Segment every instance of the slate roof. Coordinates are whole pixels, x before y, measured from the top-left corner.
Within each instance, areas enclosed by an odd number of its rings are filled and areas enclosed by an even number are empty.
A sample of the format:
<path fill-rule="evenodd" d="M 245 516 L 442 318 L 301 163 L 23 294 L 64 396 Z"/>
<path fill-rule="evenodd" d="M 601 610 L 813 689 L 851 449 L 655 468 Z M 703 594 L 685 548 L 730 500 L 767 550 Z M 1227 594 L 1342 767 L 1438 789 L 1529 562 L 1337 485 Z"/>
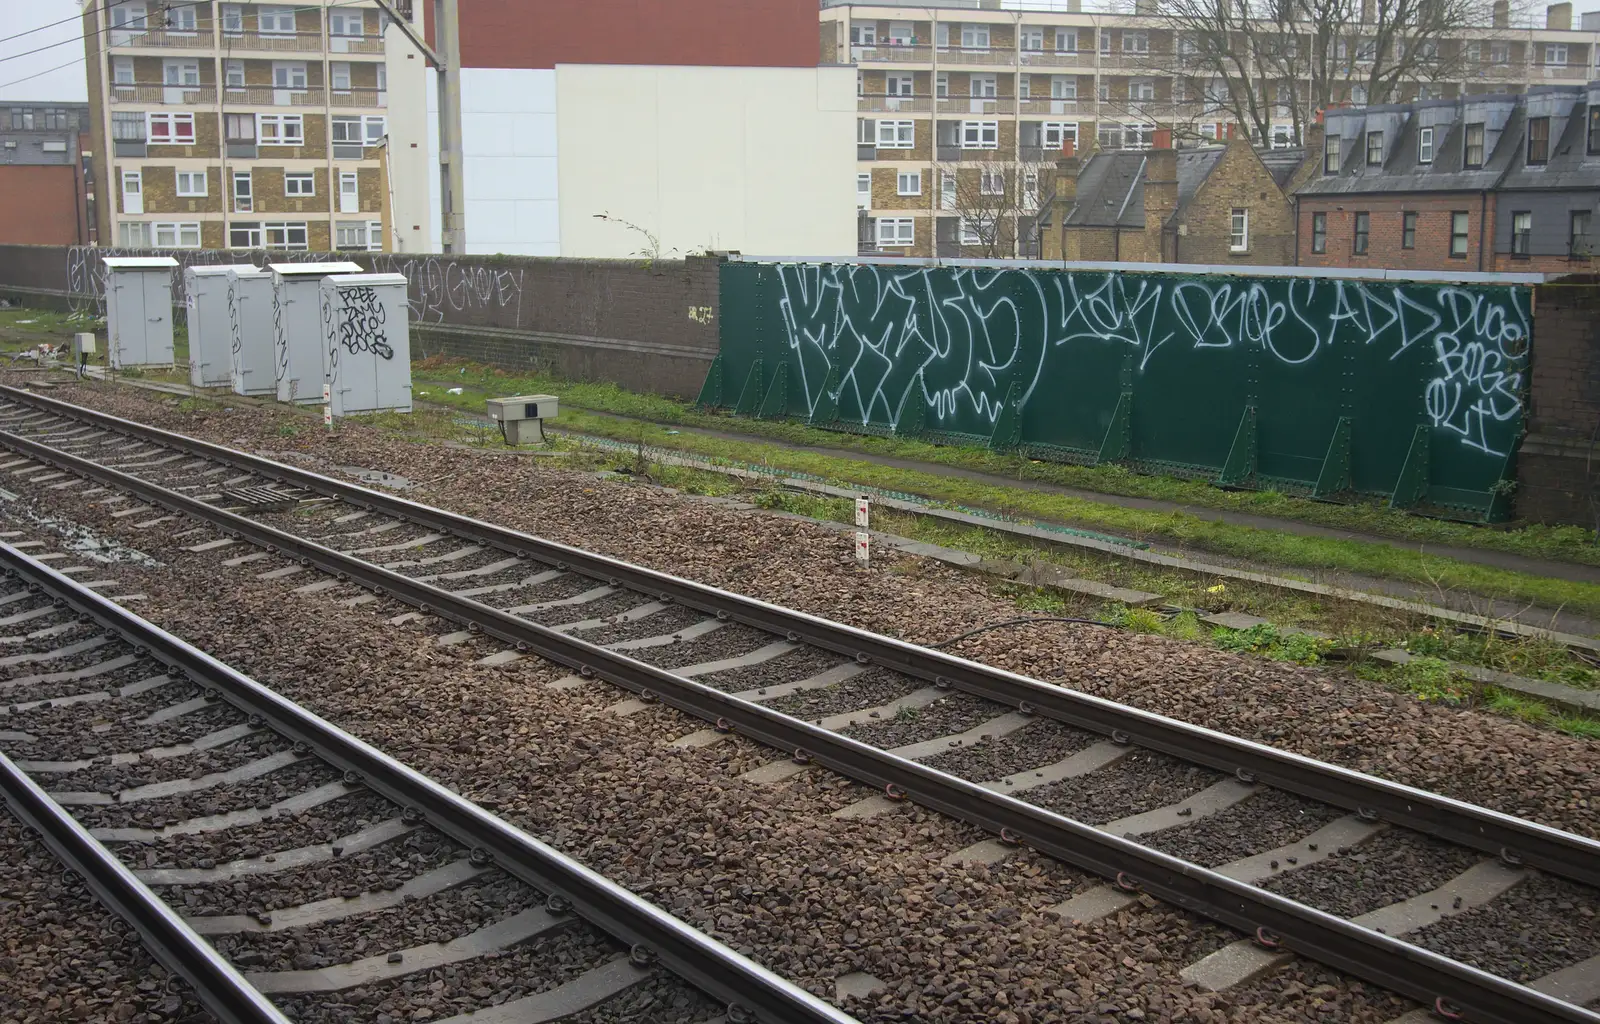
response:
<path fill-rule="evenodd" d="M 1145 220 L 1143 201 L 1143 170 L 1146 154 L 1140 151 L 1096 152 L 1080 170 L 1074 205 L 1065 222 L 1070 226 L 1143 228 Z"/>
<path fill-rule="evenodd" d="M 1499 187 L 1506 190 L 1553 189 L 1567 190 L 1600 188 L 1600 156 L 1587 154 L 1586 128 L 1588 119 L 1588 104 L 1581 94 L 1569 105 L 1559 93 L 1548 98 L 1553 125 L 1559 117 L 1565 116 L 1564 128 L 1549 140 L 1548 162 L 1543 165 L 1527 165 L 1527 145 L 1519 145 Z M 1530 99 L 1537 102 L 1537 94 L 1530 90 Z"/>

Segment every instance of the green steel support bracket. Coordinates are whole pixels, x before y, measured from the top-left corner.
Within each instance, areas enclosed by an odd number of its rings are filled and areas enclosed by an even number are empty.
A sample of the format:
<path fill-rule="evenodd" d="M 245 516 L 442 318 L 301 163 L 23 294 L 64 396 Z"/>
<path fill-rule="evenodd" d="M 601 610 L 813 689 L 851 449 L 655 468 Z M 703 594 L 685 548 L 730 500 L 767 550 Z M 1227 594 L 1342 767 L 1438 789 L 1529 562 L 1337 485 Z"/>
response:
<path fill-rule="evenodd" d="M 757 420 L 783 416 L 787 411 L 787 363 L 779 362 L 773 374 L 771 383 L 756 415 Z"/>
<path fill-rule="evenodd" d="M 1257 410 L 1255 404 L 1248 404 L 1245 408 L 1224 466 L 1216 481 L 1219 486 L 1237 486 L 1246 485 L 1255 477 L 1257 470 Z"/>
<path fill-rule="evenodd" d="M 1021 432 L 1021 412 L 1020 408 L 1022 389 L 1014 380 L 1009 386 L 995 422 L 989 445 L 991 450 L 1015 448 L 1019 445 Z"/>
<path fill-rule="evenodd" d="M 753 362 L 748 376 L 734 410 L 737 415 L 753 415 L 756 411 L 762 398 L 762 360 L 757 358 Z"/>
<path fill-rule="evenodd" d="M 714 409 L 723 406 L 723 368 L 722 357 L 720 353 L 713 359 L 696 402 L 696 407 Z"/>
<path fill-rule="evenodd" d="M 1133 397 L 1133 391 L 1123 390 L 1116 405 L 1109 428 L 1099 450 L 1096 464 L 1104 464 L 1127 458 L 1131 453 L 1131 408 Z"/>
<path fill-rule="evenodd" d="M 1340 417 L 1313 491 L 1313 497 L 1323 497 L 1349 490 L 1352 486 L 1350 458 L 1351 454 L 1351 417 Z"/>
<path fill-rule="evenodd" d="M 921 381 L 920 376 L 908 391 L 903 401 L 893 428 L 894 436 L 918 437 L 922 435 L 926 426 L 926 402 L 922 399 Z"/>
<path fill-rule="evenodd" d="M 836 395 L 840 387 L 837 369 L 830 367 L 824 382 L 821 395 L 806 422 L 812 425 L 822 425 L 834 422 L 838 419 L 838 407 Z"/>
<path fill-rule="evenodd" d="M 1389 507 L 1402 509 L 1414 507 L 1427 496 L 1430 474 L 1431 427 L 1420 424 L 1416 429 L 1407 455 L 1389 503 Z"/>

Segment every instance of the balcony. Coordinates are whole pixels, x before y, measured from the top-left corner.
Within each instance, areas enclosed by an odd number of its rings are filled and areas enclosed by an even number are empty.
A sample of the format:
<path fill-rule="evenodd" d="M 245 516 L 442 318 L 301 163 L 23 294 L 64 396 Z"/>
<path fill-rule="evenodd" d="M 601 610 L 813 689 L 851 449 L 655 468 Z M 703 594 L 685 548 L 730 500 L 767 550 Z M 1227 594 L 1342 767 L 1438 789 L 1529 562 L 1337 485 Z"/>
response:
<path fill-rule="evenodd" d="M 311 106 L 320 107 L 325 105 L 325 92 L 321 86 L 284 89 L 267 86 L 249 86 L 245 87 L 228 87 L 225 91 L 225 102 L 231 105 L 281 106 Z"/>
<path fill-rule="evenodd" d="M 950 97 L 938 99 L 937 104 L 938 112 L 942 113 L 970 115 L 987 115 L 1010 114 L 1015 112 L 1015 101 L 1013 97 Z"/>
<path fill-rule="evenodd" d="M 292 33 L 224 32 L 222 46 L 235 56 L 247 51 L 284 52 L 319 52 L 323 49 L 321 33 Z"/>
<path fill-rule="evenodd" d="M 135 31 L 124 29 L 112 29 L 109 34 L 111 48 L 141 48 L 145 47 L 169 49 L 210 49 L 213 44 L 213 36 L 209 27 L 201 31 L 185 32 L 162 30 Z"/>
<path fill-rule="evenodd" d="M 1149 71 L 1153 69 L 1168 69 L 1174 66 L 1174 54 L 1169 51 L 1151 51 L 1122 51 L 1108 52 L 1102 51 L 1099 65 L 1102 71 L 1126 70 L 1131 71 Z"/>
<path fill-rule="evenodd" d="M 110 99 L 112 104 L 162 105 L 187 106 L 214 105 L 218 99 L 216 89 L 211 86 L 170 86 L 146 84 L 117 85 L 111 90 Z"/>
<path fill-rule="evenodd" d="M 1021 54 L 1021 62 L 1024 67 L 1082 67 L 1089 68 L 1095 65 L 1094 52 L 1087 50 L 1057 51 L 1048 50 L 1024 50 Z"/>
<path fill-rule="evenodd" d="M 387 91 L 374 88 L 351 88 L 349 89 L 335 89 L 330 93 L 329 106 L 336 108 L 382 108 L 387 106 Z"/>
<path fill-rule="evenodd" d="M 932 49 L 929 45 L 907 44 L 886 44 L 870 46 L 850 46 L 852 63 L 878 63 L 919 64 L 931 62 Z"/>
<path fill-rule="evenodd" d="M 1031 98 L 1020 101 L 1022 114 L 1063 115 L 1093 114 L 1095 107 L 1094 101 L 1086 98 L 1064 98 L 1060 99 L 1044 98 Z"/>
<path fill-rule="evenodd" d="M 858 110 L 865 112 L 908 113 L 926 113 L 932 110 L 932 97 L 925 95 L 902 95 L 868 94 L 858 96 Z"/>
<path fill-rule="evenodd" d="M 1528 68 L 1530 81 L 1585 81 L 1589 78 L 1587 65 L 1581 63 L 1564 65 L 1550 64 L 1535 64 Z"/>
<path fill-rule="evenodd" d="M 384 54 L 383 38 L 376 36 L 355 36 L 333 35 L 329 37 L 328 49 L 330 53 L 359 54 Z"/>
<path fill-rule="evenodd" d="M 941 64 L 960 65 L 1003 66 L 1017 66 L 1017 51 L 1010 47 L 979 47 L 941 46 L 938 51 L 938 59 Z"/>

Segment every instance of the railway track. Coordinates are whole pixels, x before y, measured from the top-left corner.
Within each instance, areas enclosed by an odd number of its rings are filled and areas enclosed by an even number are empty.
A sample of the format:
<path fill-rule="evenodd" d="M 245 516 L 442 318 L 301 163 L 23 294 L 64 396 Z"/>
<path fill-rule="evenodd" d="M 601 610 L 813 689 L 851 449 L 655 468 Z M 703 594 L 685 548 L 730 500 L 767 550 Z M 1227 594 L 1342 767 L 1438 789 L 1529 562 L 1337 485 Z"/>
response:
<path fill-rule="evenodd" d="M 8 703 L 0 725 L 0 786 L 9 807 L 88 885 L 223 1022 L 350 1020 L 338 994 L 357 988 L 402 990 L 410 978 L 453 967 L 453 990 L 467 991 L 448 1020 L 531 1024 L 606 1008 L 638 996 L 701 1010 L 685 1019 L 847 1023 L 853 1020 L 407 767 L 126 610 L 92 586 L 0 542 L 0 683 Z"/>
<path fill-rule="evenodd" d="M 490 660 L 538 655 L 574 670 L 562 687 L 594 677 L 634 691 L 619 715 L 659 701 L 699 717 L 712 727 L 680 738 L 682 746 L 705 745 L 735 730 L 789 755 L 749 774 L 752 784 L 776 783 L 817 763 L 880 789 L 883 794 L 842 809 L 844 817 L 884 813 L 906 798 L 988 829 L 997 838 L 949 856 L 998 862 L 1024 844 L 1112 880 L 1055 908 L 1065 917 L 1092 921 L 1151 893 L 1253 936 L 1185 969 L 1198 985 L 1227 988 L 1297 952 L 1415 998 L 1441 1012 L 1486 1021 L 1600 1021 L 1600 958 L 1584 946 L 1520 966 L 1474 948 L 1488 923 L 1525 893 L 1555 887 L 1568 906 L 1593 900 L 1600 872 L 1600 845 L 1591 840 L 579 550 L 288 466 L 11 388 L 0 388 L 0 443 L 18 455 L 3 465 L 18 489 L 47 504 L 80 497 L 128 504 L 111 514 L 148 527 L 182 515 L 210 524 L 220 535 L 192 548 L 223 570 L 274 581 L 318 569 L 330 576 L 298 589 L 333 592 L 350 603 L 393 597 L 418 609 L 397 619 L 432 617 L 460 626 L 436 638 L 448 645 L 488 636 L 507 645 Z"/>

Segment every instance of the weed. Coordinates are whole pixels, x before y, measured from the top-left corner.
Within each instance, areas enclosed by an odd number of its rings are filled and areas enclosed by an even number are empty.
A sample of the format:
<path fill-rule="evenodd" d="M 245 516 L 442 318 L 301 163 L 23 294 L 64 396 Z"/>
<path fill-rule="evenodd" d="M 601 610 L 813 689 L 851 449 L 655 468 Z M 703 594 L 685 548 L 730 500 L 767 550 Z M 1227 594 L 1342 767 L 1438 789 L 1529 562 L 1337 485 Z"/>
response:
<path fill-rule="evenodd" d="M 1220 649 L 1242 653 L 1257 653 L 1274 660 L 1287 661 L 1309 666 L 1320 662 L 1333 642 L 1298 631 L 1280 631 L 1275 625 L 1264 623 L 1241 630 L 1216 629 L 1212 636 L 1213 641 Z"/>
<path fill-rule="evenodd" d="M 1472 700 L 1471 682 L 1460 675 L 1441 659 L 1430 657 L 1417 657 L 1402 665 L 1388 666 L 1375 662 L 1362 662 L 1355 667 L 1358 677 L 1385 684 L 1413 695 L 1422 700 L 1458 704 Z"/>
<path fill-rule="evenodd" d="M 301 432 L 301 428 L 296 424 L 286 423 L 279 426 L 276 432 L 279 437 L 291 437 L 298 436 Z"/>
<path fill-rule="evenodd" d="M 1160 614 L 1147 608 L 1120 606 L 1113 613 L 1110 620 L 1113 624 L 1137 633 L 1157 634 L 1163 632 L 1166 622 Z"/>
<path fill-rule="evenodd" d="M 908 722 L 913 721 L 919 716 L 920 708 L 903 705 L 896 709 L 894 716 L 894 721 L 901 722 Z"/>

